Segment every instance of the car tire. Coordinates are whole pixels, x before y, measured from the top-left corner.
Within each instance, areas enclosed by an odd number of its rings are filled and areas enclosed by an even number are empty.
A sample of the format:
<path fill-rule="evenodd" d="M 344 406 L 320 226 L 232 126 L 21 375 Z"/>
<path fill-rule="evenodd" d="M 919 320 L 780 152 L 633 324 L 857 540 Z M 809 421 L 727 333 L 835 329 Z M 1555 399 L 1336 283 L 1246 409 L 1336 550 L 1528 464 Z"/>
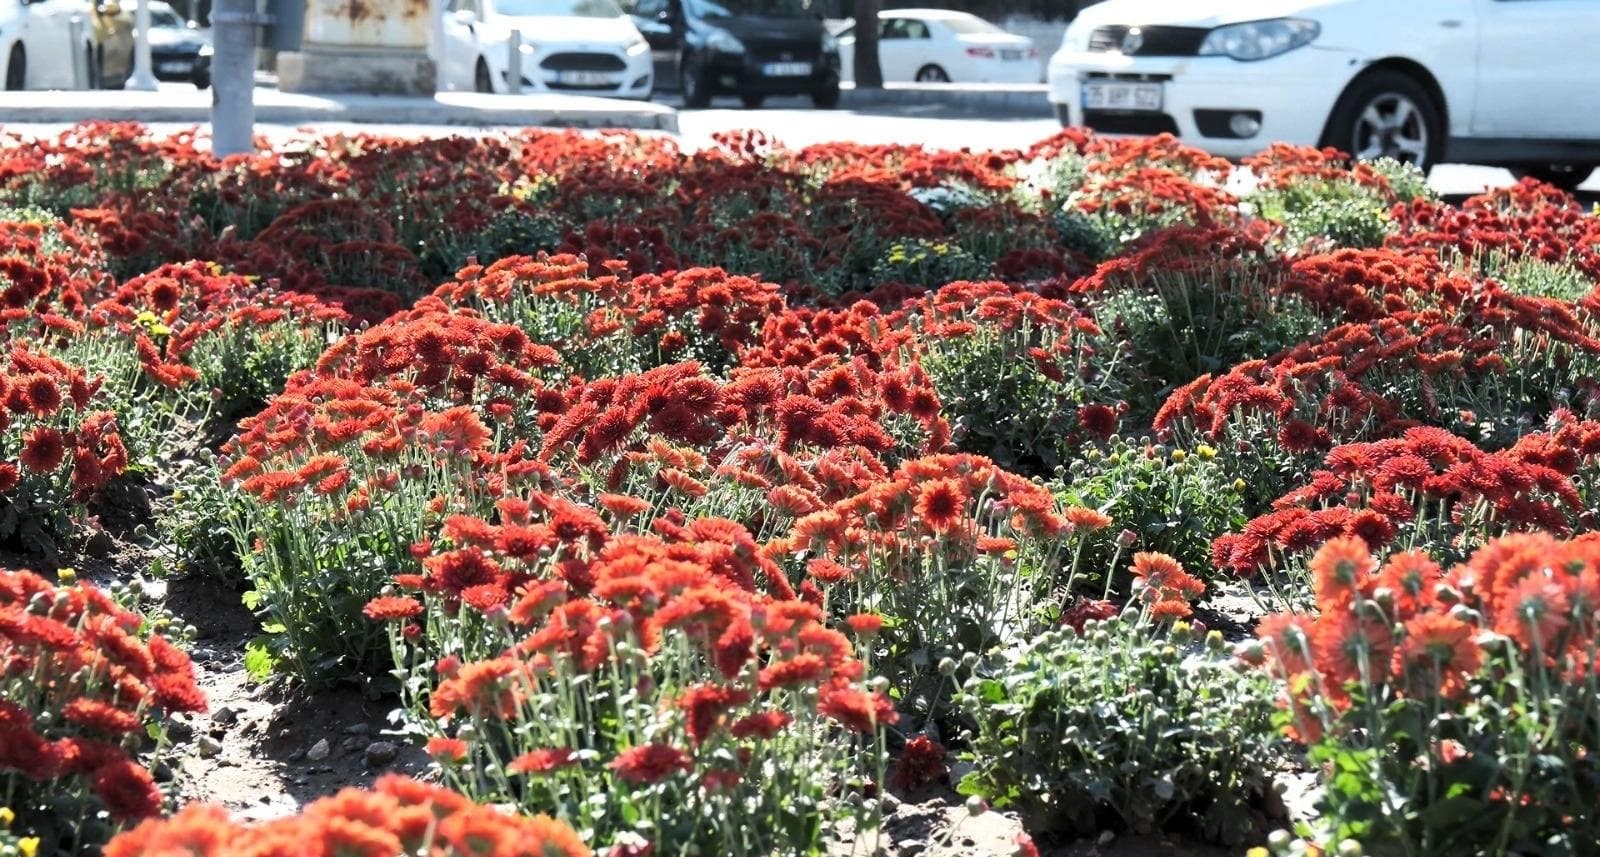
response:
<path fill-rule="evenodd" d="M 479 93 L 490 94 L 494 92 L 492 76 L 484 60 L 479 57 L 474 70 L 474 91 Z"/>
<path fill-rule="evenodd" d="M 681 62 L 680 85 L 686 109 L 703 109 L 710 106 L 712 96 L 706 72 L 701 61 L 689 55 Z"/>
<path fill-rule="evenodd" d="M 1586 181 L 1597 168 L 1597 164 L 1546 164 L 1544 165 L 1519 165 L 1510 167 L 1510 171 L 1518 178 L 1530 177 L 1570 192 L 1575 190 Z"/>
<path fill-rule="evenodd" d="M 1388 157 L 1411 163 L 1426 171 L 1438 163 L 1443 153 L 1444 133 L 1443 111 L 1425 87 L 1409 75 L 1389 69 L 1376 69 L 1357 78 L 1338 100 L 1328 120 L 1322 144 L 1347 152 L 1360 161 Z"/>
<path fill-rule="evenodd" d="M 744 94 L 739 97 L 744 108 L 753 110 L 758 109 L 765 103 L 765 96 L 760 94 Z"/>
<path fill-rule="evenodd" d="M 814 90 L 811 97 L 814 106 L 819 109 L 830 110 L 835 108 L 839 105 L 841 97 L 841 90 L 837 81 L 827 86 Z"/>
<path fill-rule="evenodd" d="M 929 64 L 918 70 L 915 76 L 915 81 L 919 83 L 950 83 L 950 78 L 947 72 L 940 66 L 936 64 Z"/>
<path fill-rule="evenodd" d="M 7 59 L 4 83 L 4 89 L 10 91 L 22 90 L 26 86 L 26 58 L 25 49 L 19 44 L 13 46 Z"/>
<path fill-rule="evenodd" d="M 209 88 L 211 84 L 210 76 L 209 72 L 202 71 L 195 73 L 192 81 L 195 87 L 199 90 L 205 90 Z"/>

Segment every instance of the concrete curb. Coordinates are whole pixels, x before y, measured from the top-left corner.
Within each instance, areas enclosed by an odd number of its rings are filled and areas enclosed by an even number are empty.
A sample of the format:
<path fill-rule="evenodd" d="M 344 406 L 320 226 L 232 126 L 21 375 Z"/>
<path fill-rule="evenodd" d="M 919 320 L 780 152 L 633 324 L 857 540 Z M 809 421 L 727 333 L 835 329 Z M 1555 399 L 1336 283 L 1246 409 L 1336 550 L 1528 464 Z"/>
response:
<path fill-rule="evenodd" d="M 846 83 L 841 93 L 841 107 L 858 110 L 910 106 L 923 106 L 961 111 L 1023 116 L 1047 117 L 1053 114 L 1047 98 L 1047 87 L 1042 84 L 886 84 L 884 88 L 873 90 L 858 90 Z"/>
<path fill-rule="evenodd" d="M 259 88 L 254 92 L 257 123 L 295 125 L 327 122 L 475 126 L 530 126 L 678 131 L 677 111 L 665 105 L 590 97 L 547 94 L 513 96 L 466 93 L 441 93 L 432 97 L 347 94 L 309 95 Z M 10 92 L 0 95 L 0 123 L 69 123 L 92 120 L 203 124 L 210 121 L 211 92 L 162 90 L 155 92 Z"/>

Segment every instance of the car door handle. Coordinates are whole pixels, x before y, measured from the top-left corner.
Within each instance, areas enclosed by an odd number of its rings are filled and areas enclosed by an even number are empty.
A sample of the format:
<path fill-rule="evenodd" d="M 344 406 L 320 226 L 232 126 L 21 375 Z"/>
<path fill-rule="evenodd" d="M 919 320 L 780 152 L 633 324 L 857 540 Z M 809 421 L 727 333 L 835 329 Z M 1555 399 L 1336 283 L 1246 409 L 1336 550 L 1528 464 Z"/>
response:
<path fill-rule="evenodd" d="M 1454 29 L 1459 28 L 1463 25 L 1463 21 L 1456 19 L 1446 19 L 1439 22 L 1440 26 L 1449 29 Z"/>

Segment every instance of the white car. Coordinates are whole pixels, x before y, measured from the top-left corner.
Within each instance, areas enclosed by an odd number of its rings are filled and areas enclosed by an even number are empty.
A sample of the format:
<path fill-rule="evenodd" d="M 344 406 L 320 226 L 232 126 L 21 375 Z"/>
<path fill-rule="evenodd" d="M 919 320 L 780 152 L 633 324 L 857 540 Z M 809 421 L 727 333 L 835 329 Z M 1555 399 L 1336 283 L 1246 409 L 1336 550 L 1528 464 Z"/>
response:
<path fill-rule="evenodd" d="M 885 82 L 1038 83 L 1042 74 L 1040 52 L 1031 39 L 1010 33 L 969 13 L 936 9 L 897 9 L 879 13 L 879 58 Z M 838 33 L 843 79 L 854 80 L 854 25 Z"/>
<path fill-rule="evenodd" d="M 90 73 L 89 58 L 95 56 L 93 25 L 87 4 L 70 0 L 0 0 L 0 90 L 38 89 L 72 89 L 83 85 L 81 78 Z"/>
<path fill-rule="evenodd" d="M 1391 157 L 1427 168 L 1444 160 L 1501 165 L 1560 184 L 1575 187 L 1600 161 L 1600 3 L 1594 0 L 1110 0 L 1084 9 L 1070 26 L 1048 69 L 1049 98 L 1063 124 L 1083 125 L 1104 133 L 1149 134 L 1167 132 L 1216 155 L 1237 158 L 1262 150 L 1271 142 L 1332 146 L 1364 158 Z"/>
<path fill-rule="evenodd" d="M 521 92 L 560 92 L 648 99 L 654 90 L 653 60 L 650 47 L 633 22 L 613 0 L 450 0 L 444 15 L 441 60 L 445 87 L 456 90 L 509 93 L 510 39 L 513 30 L 519 33 Z"/>

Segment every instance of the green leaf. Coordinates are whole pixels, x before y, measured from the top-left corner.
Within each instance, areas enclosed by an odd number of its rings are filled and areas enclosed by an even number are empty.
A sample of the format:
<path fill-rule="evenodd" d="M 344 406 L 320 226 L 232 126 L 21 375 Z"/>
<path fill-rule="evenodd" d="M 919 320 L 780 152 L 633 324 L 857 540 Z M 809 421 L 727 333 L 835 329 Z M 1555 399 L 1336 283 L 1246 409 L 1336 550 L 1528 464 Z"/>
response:
<path fill-rule="evenodd" d="M 262 682 L 269 678 L 276 665 L 276 659 L 271 652 L 267 640 L 258 638 L 247 643 L 243 664 L 252 681 Z"/>

